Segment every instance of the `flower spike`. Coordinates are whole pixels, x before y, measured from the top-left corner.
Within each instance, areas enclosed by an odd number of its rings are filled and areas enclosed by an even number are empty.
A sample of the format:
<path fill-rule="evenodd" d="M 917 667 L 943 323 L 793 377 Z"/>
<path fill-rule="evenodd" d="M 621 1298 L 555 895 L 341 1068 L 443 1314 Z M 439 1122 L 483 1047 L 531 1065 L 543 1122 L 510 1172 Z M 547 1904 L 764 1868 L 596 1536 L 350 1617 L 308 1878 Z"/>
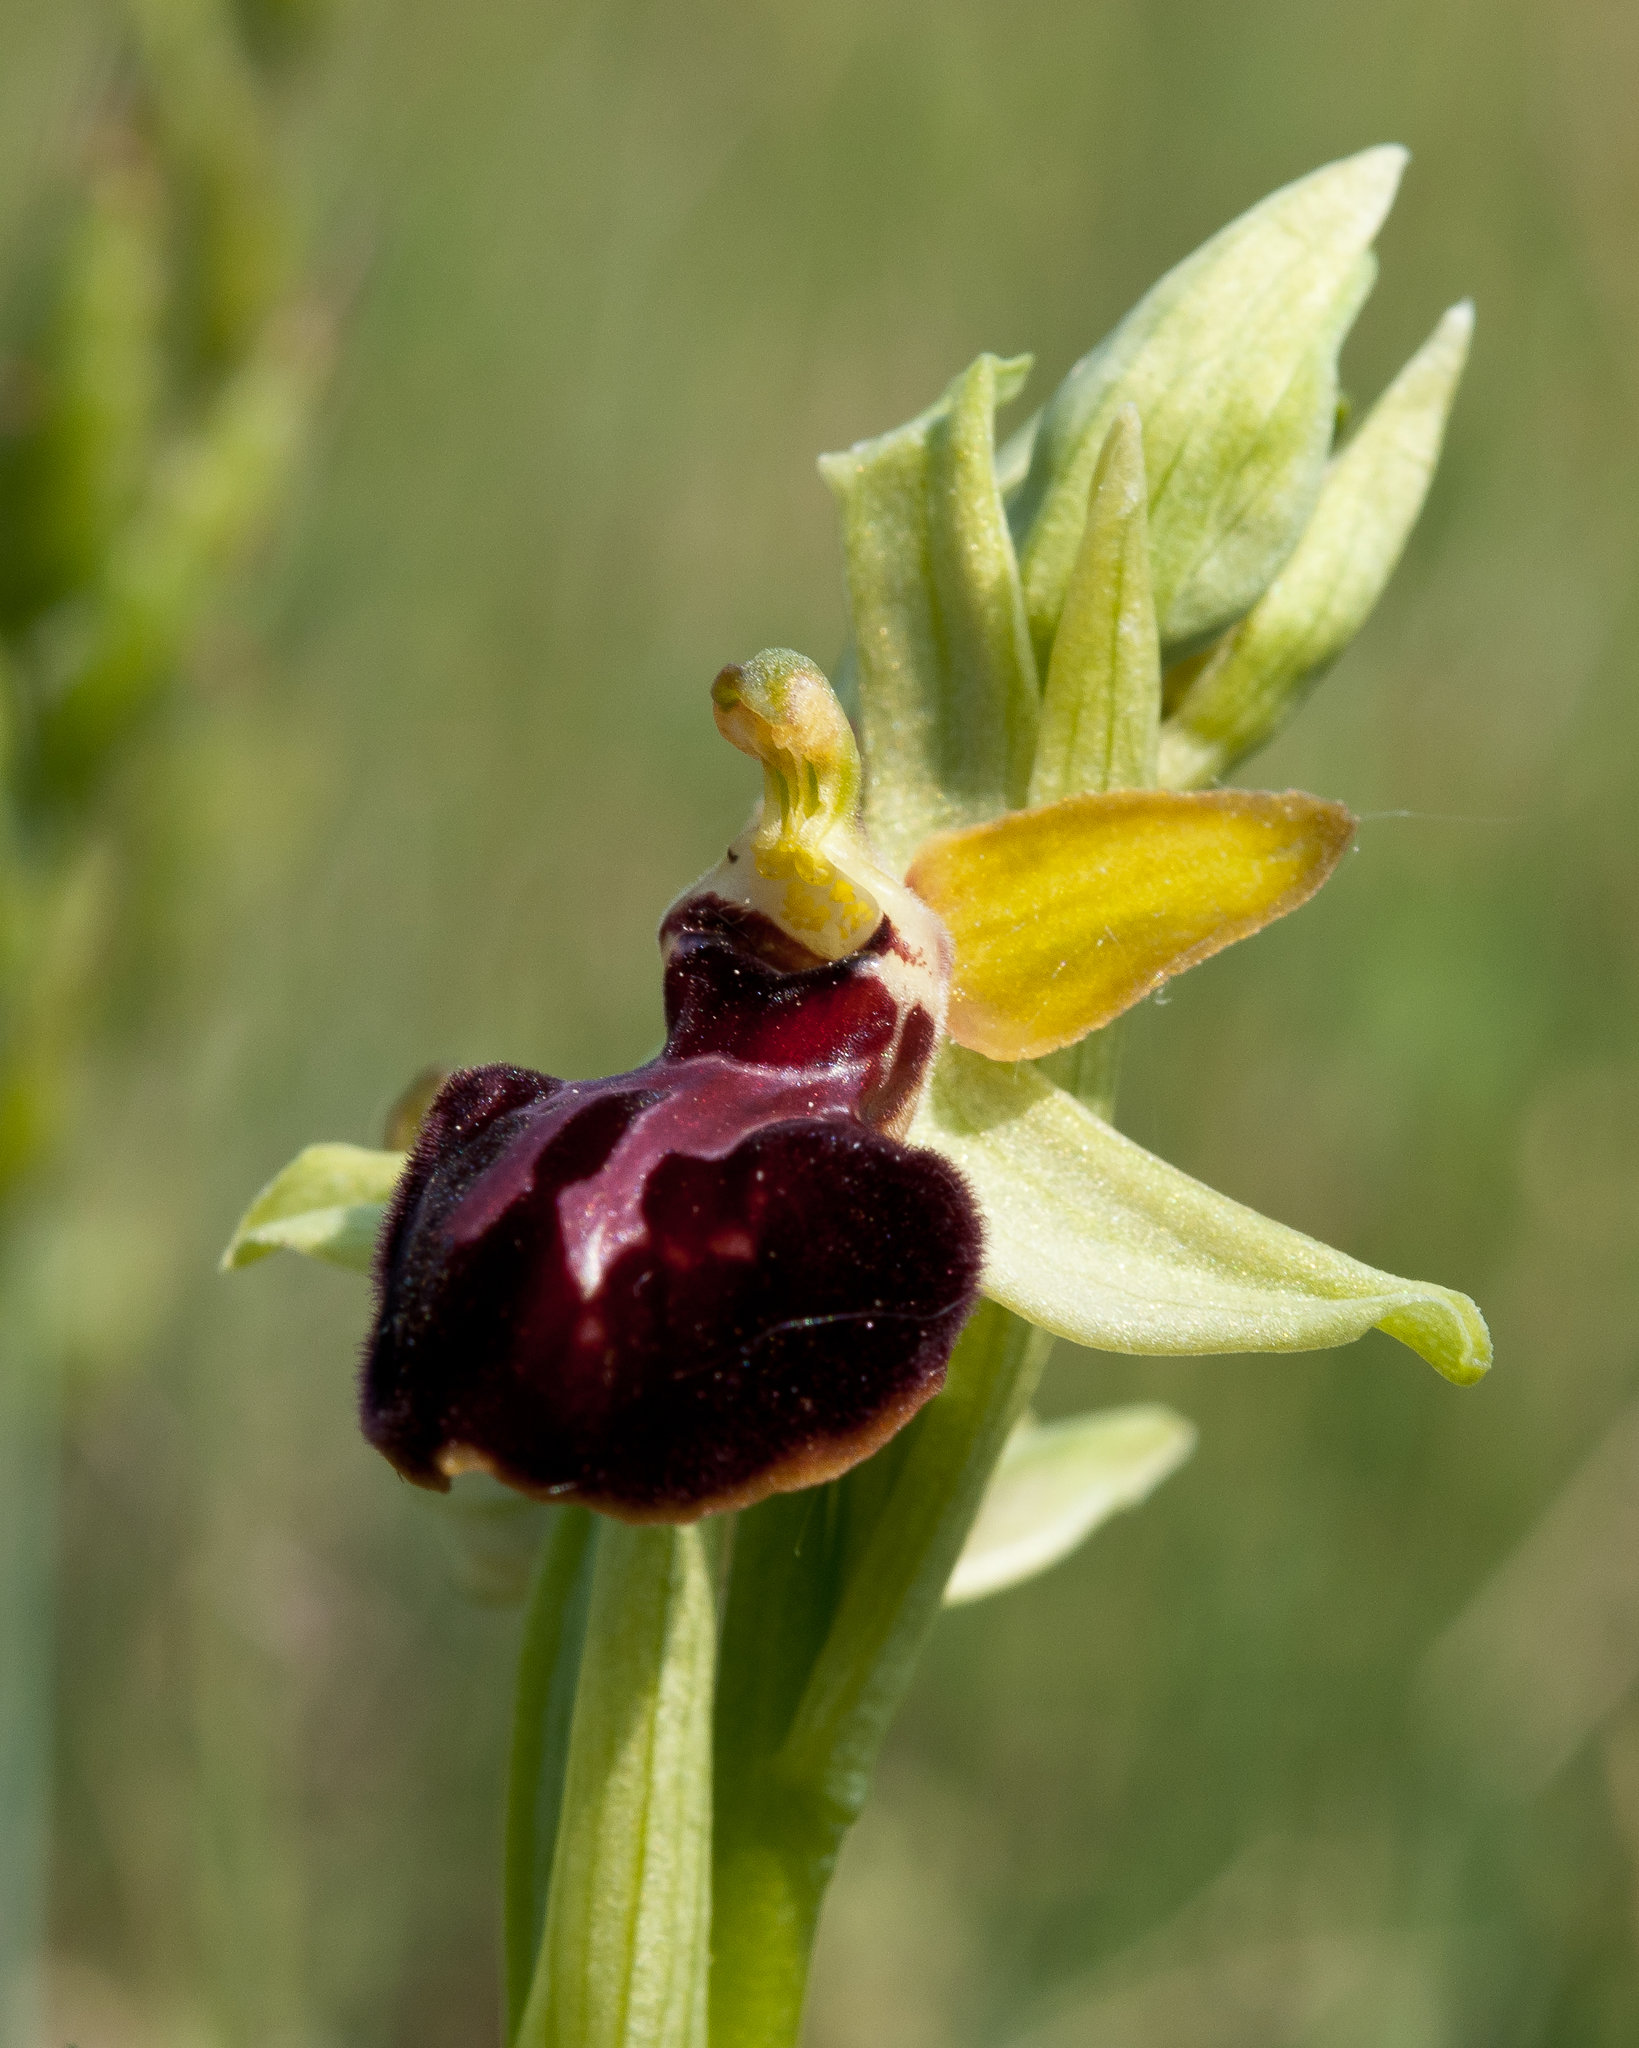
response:
<path fill-rule="evenodd" d="M 526 1627 L 508 1831 L 508 2030 L 520 2043 L 655 2040 L 760 2048 L 796 2041 L 818 1904 L 939 1601 L 978 1598 L 1042 1571 L 1189 1456 L 1192 1425 L 1152 1405 L 1038 1425 L 1027 1411 L 1055 1337 L 1094 1350 L 1155 1355 L 1319 1349 L 1382 1329 L 1462 1386 L 1489 1369 L 1490 1335 L 1467 1296 L 1374 1269 L 1248 1210 L 1145 1152 L 1109 1122 L 1115 1034 L 1092 1035 L 1164 980 L 1305 902 L 1341 859 L 1354 823 L 1340 806 L 1295 793 L 1199 792 L 1266 739 L 1366 617 L 1421 506 L 1468 339 L 1469 313 L 1456 308 L 1338 453 L 1337 352 L 1376 275 L 1371 249 L 1405 159 L 1382 147 L 1329 166 L 1266 200 L 1177 267 L 1067 377 L 1033 422 L 998 450 L 995 425 L 1030 365 L 982 354 L 915 420 L 821 461 L 842 519 L 859 740 L 821 672 L 785 648 L 721 670 L 710 692 L 719 731 L 762 766 L 762 798 L 743 832 L 661 919 L 666 1045 L 635 1072 L 580 1082 L 497 1064 L 411 1084 L 378 1150 L 311 1146 L 253 1202 L 224 1258 L 236 1267 L 285 1248 L 357 1268 L 373 1237 L 377 1306 L 361 1374 L 364 1433 L 407 1479 L 438 1490 L 475 1468 L 536 1497 L 581 1505 L 554 1519 Z M 725 1546 L 693 1527 L 593 1528 L 586 1506 L 630 1524 L 676 1524 L 760 1503 Z M 928 1405 L 896 1452 L 814 1502 L 767 1499 L 845 1474 Z"/>

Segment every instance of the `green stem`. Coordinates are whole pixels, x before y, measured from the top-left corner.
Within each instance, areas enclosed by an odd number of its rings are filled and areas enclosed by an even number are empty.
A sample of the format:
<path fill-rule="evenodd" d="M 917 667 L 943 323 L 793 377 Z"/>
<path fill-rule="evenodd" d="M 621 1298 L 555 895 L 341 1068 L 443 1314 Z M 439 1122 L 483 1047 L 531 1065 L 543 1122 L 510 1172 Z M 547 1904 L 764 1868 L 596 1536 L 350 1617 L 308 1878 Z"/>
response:
<path fill-rule="evenodd" d="M 803 1510 L 804 1495 L 766 1505 L 740 1520 L 726 1623 L 722 1706 L 719 1719 L 711 2026 L 711 2048 L 783 2048 L 798 2038 L 818 1913 L 843 1839 L 862 1807 L 880 1744 L 905 1692 L 1002 1446 L 1034 1389 L 1052 1340 L 988 1302 L 972 1318 L 954 1352 L 945 1390 L 888 1451 L 890 1482 L 866 1468 L 831 1490 L 823 1511 Z"/>
<path fill-rule="evenodd" d="M 605 1520 L 597 1526 L 585 1633 L 571 1721 L 545 1924 L 534 1976 L 516 2037 L 518 2048 L 705 2048 L 710 1921 L 711 1737 L 717 1630 L 712 1547 L 701 1527 L 632 1526 Z"/>
<path fill-rule="evenodd" d="M 844 1486 L 831 1485 L 773 1498 L 739 1517 L 735 1533 L 719 1687 L 715 1758 L 714 1913 L 711 2030 L 713 2048 L 792 2039 L 797 2029 L 823 1879 L 816 1885 L 811 1867 L 823 1853 L 823 1832 L 802 1796 L 777 1782 L 770 1767 L 791 1724 L 840 1595 L 844 1556 Z M 878 1455 L 891 1459 L 901 1439 Z"/>
<path fill-rule="evenodd" d="M 587 1619 L 594 1550 L 593 1516 L 582 1507 L 557 1510 L 544 1540 L 527 1607 L 519 1658 L 505 1818 L 503 1935 L 507 2042 L 515 2041 L 531 1986 L 544 1929 L 551 1869 L 559 1821 L 573 1707 Z"/>

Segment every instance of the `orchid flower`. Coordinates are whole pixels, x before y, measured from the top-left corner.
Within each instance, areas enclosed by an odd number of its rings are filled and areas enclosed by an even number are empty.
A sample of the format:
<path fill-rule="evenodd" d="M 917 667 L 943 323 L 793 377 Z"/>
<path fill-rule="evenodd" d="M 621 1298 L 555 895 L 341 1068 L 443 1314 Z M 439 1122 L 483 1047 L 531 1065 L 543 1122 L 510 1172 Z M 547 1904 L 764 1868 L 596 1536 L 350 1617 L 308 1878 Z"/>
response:
<path fill-rule="evenodd" d="M 1394 192 L 1402 153 L 1375 149 L 1278 192 L 1166 277 L 1015 440 L 997 449 L 994 420 L 1029 368 L 984 355 L 911 424 L 821 463 L 841 510 L 852 627 L 845 681 L 857 722 L 813 663 L 784 649 L 723 669 L 710 693 L 719 731 L 763 770 L 752 820 L 661 920 L 666 1046 L 635 1072 L 578 1083 L 498 1064 L 451 1074 L 386 1149 L 311 1146 L 252 1203 L 224 1259 L 241 1266 L 283 1247 L 374 1273 L 378 1302 L 361 1375 L 364 1432 L 407 1478 L 436 1490 L 475 1470 L 533 1497 L 637 1525 L 624 1536 L 571 1514 L 548 1537 L 527 1628 L 509 1847 L 509 2034 L 514 2041 L 767 2043 L 794 2038 L 817 1905 L 894 1701 L 940 1595 L 969 1600 L 1041 1570 L 1188 1455 L 1189 1425 L 1156 1407 L 1041 1427 L 1026 1406 L 1052 1337 L 1104 1352 L 1309 1351 L 1383 1328 L 1461 1385 L 1490 1364 L 1480 1312 L 1453 1289 L 1385 1274 L 1250 1211 L 1143 1151 L 1110 1122 L 1115 1021 L 1173 976 L 1307 902 L 1338 864 L 1354 828 L 1342 806 L 1312 796 L 1205 787 L 1271 734 L 1365 619 L 1421 506 L 1468 341 L 1469 310 L 1455 308 L 1338 454 L 1336 353 L 1373 277 L 1370 242 Z M 739 1510 L 719 1651 L 699 1518 Z M 639 1698 L 678 1754 L 615 1755 L 602 1715 Z M 632 1848 L 631 1829 L 664 1835 L 660 1862 Z M 602 1914 L 648 1933 L 605 1944 Z"/>

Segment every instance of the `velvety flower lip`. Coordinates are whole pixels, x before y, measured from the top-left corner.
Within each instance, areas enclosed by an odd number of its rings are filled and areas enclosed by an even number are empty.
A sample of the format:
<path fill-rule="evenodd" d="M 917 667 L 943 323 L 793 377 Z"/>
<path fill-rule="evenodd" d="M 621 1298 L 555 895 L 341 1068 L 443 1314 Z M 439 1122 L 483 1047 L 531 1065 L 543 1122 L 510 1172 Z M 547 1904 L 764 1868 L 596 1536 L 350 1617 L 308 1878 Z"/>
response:
<path fill-rule="evenodd" d="M 629 1074 L 580 1083 L 496 1065 L 452 1075 L 430 1108 L 381 1238 L 377 1267 L 379 1311 L 364 1363 L 364 1433 L 411 1480 L 441 1488 L 460 1470 L 482 1468 L 533 1494 L 582 1500 L 629 1519 L 686 1520 L 836 1475 L 878 1446 L 941 1386 L 950 1349 L 977 1296 L 982 1250 L 978 1212 L 959 1171 L 935 1153 L 901 1143 L 938 1039 L 936 1012 L 947 968 L 882 916 L 866 945 L 839 962 L 820 959 L 763 915 L 703 888 L 672 909 L 663 926 L 668 1046 L 656 1060 Z"/>

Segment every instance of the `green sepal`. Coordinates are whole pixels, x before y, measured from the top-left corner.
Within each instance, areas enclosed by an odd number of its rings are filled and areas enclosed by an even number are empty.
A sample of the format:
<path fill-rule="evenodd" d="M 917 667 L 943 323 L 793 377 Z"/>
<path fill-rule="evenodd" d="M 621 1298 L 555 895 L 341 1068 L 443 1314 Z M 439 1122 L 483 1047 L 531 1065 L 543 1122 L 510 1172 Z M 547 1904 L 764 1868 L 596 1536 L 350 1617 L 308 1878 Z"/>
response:
<path fill-rule="evenodd" d="M 1073 794 L 1153 786 L 1161 700 L 1160 651 L 1149 563 L 1147 490 L 1141 421 L 1131 405 L 1119 409 L 1107 434 L 1092 481 L 1086 523 L 1049 660 L 1028 801 L 1031 806 L 1050 804 Z"/>
<path fill-rule="evenodd" d="M 248 1265 L 283 1248 L 360 1272 L 369 1272 L 380 1225 L 407 1158 L 404 1152 L 374 1150 L 346 1143 L 322 1143 L 307 1147 L 269 1182 L 246 1210 L 222 1256 L 219 1266 L 224 1272 Z"/>
<path fill-rule="evenodd" d="M 889 434 L 820 460 L 821 473 L 837 498 L 841 514 L 866 770 L 865 825 L 885 865 L 897 873 L 929 831 L 989 817 L 1024 800 L 1034 750 L 1040 693 L 1013 544 L 996 471 L 994 415 L 1022 386 L 1030 362 L 979 357 L 928 412 Z"/>
<path fill-rule="evenodd" d="M 1194 788 L 1216 779 L 1270 739 L 1358 632 L 1386 586 L 1425 500 L 1439 456 L 1449 412 L 1467 357 L 1474 318 L 1466 301 L 1448 310 L 1423 348 L 1411 358 L 1328 469 L 1312 518 L 1296 548 L 1256 606 L 1218 644 L 1193 676 L 1165 724 L 1161 743 L 1159 778 L 1167 788 Z"/>
<path fill-rule="evenodd" d="M 1098 347 L 1072 369 L 1046 410 L 1013 512 L 1032 634 L 1040 660 L 1051 647 L 1081 536 L 1091 476 L 1115 410 L 1133 402 L 1143 419 L 1150 488 L 1151 554 L 1162 645 L 1175 649 L 1227 624 L 1250 607 L 1297 541 L 1313 505 L 1333 435 L 1337 395 L 1336 354 L 1374 278 L 1371 243 L 1393 199 L 1406 152 L 1386 145 L 1325 167 L 1263 200 L 1170 272 Z"/>
<path fill-rule="evenodd" d="M 945 1592 L 946 1606 L 969 1603 L 1025 1582 L 1066 1558 L 1112 1515 L 1140 1504 L 1193 1453 L 1198 1435 L 1193 1425 L 1167 1407 L 1145 1404 L 1041 1423 L 1026 1415 L 1011 1434 Z"/>
<path fill-rule="evenodd" d="M 1491 1364 L 1490 1336 L 1475 1304 L 1451 1289 L 1383 1274 L 1234 1202 L 1147 1153 L 1027 1064 L 1009 1067 L 949 1045 L 941 1054 L 910 1141 L 939 1150 L 964 1173 L 980 1205 L 986 1228 L 985 1293 L 1045 1329 L 1093 1349 L 1154 1354 L 1303 1351 L 1348 1343 L 1375 1326 L 1404 1342 L 1456 1385 L 1477 1381 Z"/>
<path fill-rule="evenodd" d="M 712 1709 L 716 1648 L 715 1596 L 706 1530 L 702 1526 L 630 1525 L 601 1518 L 558 1817 L 544 1935 L 514 2048 L 705 2048 L 710 1947 L 712 1804 Z"/>

